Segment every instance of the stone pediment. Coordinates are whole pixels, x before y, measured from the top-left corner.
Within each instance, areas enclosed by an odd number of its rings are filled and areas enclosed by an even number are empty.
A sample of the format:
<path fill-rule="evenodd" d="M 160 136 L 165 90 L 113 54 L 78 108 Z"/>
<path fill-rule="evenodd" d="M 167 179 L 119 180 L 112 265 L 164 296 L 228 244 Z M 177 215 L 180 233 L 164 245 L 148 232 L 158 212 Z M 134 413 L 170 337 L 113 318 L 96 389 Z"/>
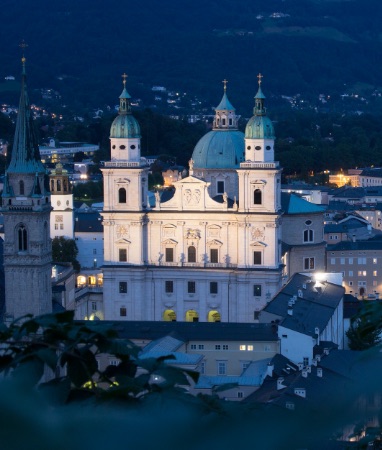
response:
<path fill-rule="evenodd" d="M 172 239 L 167 239 L 163 241 L 162 240 L 162 244 L 167 245 L 176 245 L 178 242 Z"/>
<path fill-rule="evenodd" d="M 250 244 L 251 247 L 260 247 L 262 248 L 267 247 L 267 243 L 266 245 L 265 243 L 260 241 L 257 241 Z"/>
<path fill-rule="evenodd" d="M 129 240 L 122 238 L 119 239 L 114 242 L 117 244 L 131 244 L 131 240 L 130 242 Z"/>
<path fill-rule="evenodd" d="M 189 176 L 174 183 L 175 191 L 173 196 L 169 201 L 160 204 L 160 211 L 171 210 L 204 211 L 227 210 L 227 203 L 220 203 L 211 198 L 208 192 L 208 188 L 210 183 L 193 176 Z"/>

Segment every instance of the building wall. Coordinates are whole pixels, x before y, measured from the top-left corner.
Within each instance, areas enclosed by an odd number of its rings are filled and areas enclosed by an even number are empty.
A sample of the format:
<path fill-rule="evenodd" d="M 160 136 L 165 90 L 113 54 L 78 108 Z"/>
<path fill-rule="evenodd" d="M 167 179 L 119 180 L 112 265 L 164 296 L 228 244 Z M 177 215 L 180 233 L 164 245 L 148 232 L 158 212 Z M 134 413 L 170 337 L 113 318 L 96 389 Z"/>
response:
<path fill-rule="evenodd" d="M 95 232 L 75 232 L 75 240 L 78 250 L 77 260 L 78 260 L 82 268 L 94 268 L 101 267 L 104 261 L 103 254 L 103 233 Z"/>
<path fill-rule="evenodd" d="M 331 272 L 341 272 L 343 275 L 343 285 L 347 293 L 362 297 L 362 293 L 361 289 L 363 289 L 363 295 L 367 297 L 369 295 L 373 297 L 382 293 L 382 272 L 381 268 L 382 260 L 382 250 L 371 250 L 353 251 L 347 250 L 327 251 L 327 270 Z"/>

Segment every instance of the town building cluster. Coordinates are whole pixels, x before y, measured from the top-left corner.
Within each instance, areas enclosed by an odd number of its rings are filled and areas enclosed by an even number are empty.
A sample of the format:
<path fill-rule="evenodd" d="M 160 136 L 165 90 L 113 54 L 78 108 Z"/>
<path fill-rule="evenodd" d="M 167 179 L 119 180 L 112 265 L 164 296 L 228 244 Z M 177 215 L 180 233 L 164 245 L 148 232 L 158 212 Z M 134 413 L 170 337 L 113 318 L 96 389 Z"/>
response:
<path fill-rule="evenodd" d="M 362 192 L 344 189 L 336 193 L 306 186 L 281 186 L 281 167 L 274 157 L 275 130 L 266 110 L 260 74 L 253 115 L 246 125 L 245 134 L 238 130 L 238 118 L 224 88 L 223 97 L 216 109 L 212 130 L 199 140 L 190 159 L 188 175 L 175 181 L 172 189 L 150 193 L 148 187 L 149 163 L 141 154 L 141 129 L 131 110 L 131 98 L 124 82 L 118 114 L 110 129 L 111 159 L 103 165 L 104 203 L 93 208 L 83 207 L 75 210 L 68 172 L 59 164 L 47 177 L 35 136 L 26 87 L 25 62 L 23 58 L 22 89 L 13 149 L 4 180 L 1 210 L 4 221 L 4 257 L 5 297 L 3 319 L 7 322 L 29 313 L 37 315 L 63 309 L 73 309 L 78 320 L 105 320 L 114 322 L 122 338 L 129 338 L 142 348 L 142 357 L 172 356 L 170 364 L 200 372 L 200 379 L 192 388 L 192 392 L 211 392 L 227 382 L 236 384 L 222 394 L 226 399 L 276 402 L 288 409 L 294 409 L 303 400 L 310 399 L 327 385 L 326 378 L 347 377 L 339 368 L 340 357 L 353 362 L 345 331 L 349 325 L 346 304 L 364 298 L 378 300 L 382 282 L 382 245 L 380 220 L 376 204 L 379 199 L 379 189 L 362 187 Z M 69 264 L 52 264 L 51 240 L 54 236 L 76 239 L 82 270 L 76 275 Z M 109 355 L 105 355 L 98 364 L 119 364 Z M 333 209 L 340 202 L 344 210 Z"/>

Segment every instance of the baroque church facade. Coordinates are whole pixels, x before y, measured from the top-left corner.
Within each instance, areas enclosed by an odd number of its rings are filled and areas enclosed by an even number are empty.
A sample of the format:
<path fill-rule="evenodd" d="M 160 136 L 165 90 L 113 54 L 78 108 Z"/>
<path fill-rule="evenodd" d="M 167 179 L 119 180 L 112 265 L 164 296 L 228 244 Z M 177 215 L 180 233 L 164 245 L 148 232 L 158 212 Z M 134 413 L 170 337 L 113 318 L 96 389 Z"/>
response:
<path fill-rule="evenodd" d="M 111 127 L 111 159 L 102 170 L 104 179 L 104 209 L 102 214 L 104 225 L 104 320 L 137 320 L 255 322 L 259 313 L 281 287 L 281 169 L 278 162 L 274 160 L 274 129 L 271 120 L 267 117 L 260 76 L 258 92 L 255 97 L 254 115 L 247 123 L 245 134 L 238 130 L 238 116 L 228 98 L 225 84 L 223 98 L 216 110 L 213 129 L 199 140 L 191 157 L 189 176 L 174 183 L 174 190 L 166 197 L 157 191 L 155 207 L 150 207 L 148 200 L 148 163 L 141 157 L 140 128 L 131 111 L 130 97 L 124 85 L 120 100 L 119 113 Z"/>

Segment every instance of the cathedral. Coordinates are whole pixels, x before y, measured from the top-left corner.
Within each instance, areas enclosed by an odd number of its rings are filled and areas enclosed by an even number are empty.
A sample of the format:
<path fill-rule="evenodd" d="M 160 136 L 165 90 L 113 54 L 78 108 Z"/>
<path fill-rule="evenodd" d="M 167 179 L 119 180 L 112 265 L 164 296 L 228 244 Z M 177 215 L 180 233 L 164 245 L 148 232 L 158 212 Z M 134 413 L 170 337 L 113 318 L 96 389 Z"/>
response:
<path fill-rule="evenodd" d="M 189 176 L 176 182 L 172 191 L 155 195 L 155 206 L 150 206 L 148 199 L 148 179 L 149 167 L 145 158 L 141 157 L 141 140 L 140 127 L 131 110 L 131 98 L 126 89 L 126 79 L 120 97 L 119 114 L 112 123 L 110 135 L 111 157 L 102 170 L 104 179 L 104 209 L 102 214 L 104 225 L 104 320 L 137 320 L 209 322 L 256 322 L 260 312 L 281 287 L 281 169 L 278 162 L 274 160 L 274 127 L 267 115 L 260 74 L 253 115 L 246 125 L 245 134 L 238 130 L 238 116 L 227 95 L 225 83 L 222 100 L 216 108 L 213 129 L 200 139 L 195 148 L 189 163 Z"/>

